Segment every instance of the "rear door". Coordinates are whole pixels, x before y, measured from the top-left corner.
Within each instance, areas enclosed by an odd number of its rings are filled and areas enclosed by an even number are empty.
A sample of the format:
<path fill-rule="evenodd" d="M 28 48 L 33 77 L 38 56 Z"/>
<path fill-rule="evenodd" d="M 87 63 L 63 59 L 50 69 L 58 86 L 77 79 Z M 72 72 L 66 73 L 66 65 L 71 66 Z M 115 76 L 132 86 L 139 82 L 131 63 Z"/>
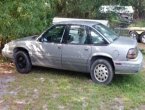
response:
<path fill-rule="evenodd" d="M 64 40 L 64 43 L 62 47 L 62 67 L 69 70 L 72 70 L 85 72 L 87 69 L 89 56 L 91 55 L 91 46 L 89 44 L 89 37 L 88 35 L 86 26 L 80 25 L 72 25 L 68 26 L 67 36 L 66 34 L 65 38 L 66 37 Z"/>

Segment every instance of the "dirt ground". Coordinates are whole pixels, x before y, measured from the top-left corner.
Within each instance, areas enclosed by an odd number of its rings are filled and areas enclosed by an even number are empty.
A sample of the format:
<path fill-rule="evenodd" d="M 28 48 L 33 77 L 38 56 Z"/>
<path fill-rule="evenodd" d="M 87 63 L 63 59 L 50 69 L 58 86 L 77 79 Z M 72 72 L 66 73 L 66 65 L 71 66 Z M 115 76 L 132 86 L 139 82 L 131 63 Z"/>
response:
<path fill-rule="evenodd" d="M 13 63 L 8 63 L 4 62 L 6 63 L 0 63 L 0 74 L 2 75 L 6 74 L 10 74 L 14 73 L 14 68 L 15 68 Z"/>
<path fill-rule="evenodd" d="M 145 52 L 145 44 L 139 43 L 139 48 L 144 50 Z"/>

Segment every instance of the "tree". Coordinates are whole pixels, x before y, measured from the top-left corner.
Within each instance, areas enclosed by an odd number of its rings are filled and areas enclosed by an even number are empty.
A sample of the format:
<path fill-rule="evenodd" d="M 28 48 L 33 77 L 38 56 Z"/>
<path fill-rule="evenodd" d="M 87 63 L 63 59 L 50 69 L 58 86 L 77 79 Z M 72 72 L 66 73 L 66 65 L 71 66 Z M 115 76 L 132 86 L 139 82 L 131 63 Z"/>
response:
<path fill-rule="evenodd" d="M 145 0 L 20 0 L 0 0 L 0 36 L 3 42 L 7 40 L 7 38 L 14 39 L 16 38 L 23 37 L 34 34 L 38 34 L 47 27 L 51 24 L 51 21 L 54 16 L 65 17 L 84 18 L 97 19 L 101 19 L 102 15 L 99 11 L 99 7 L 102 5 L 132 5 L 135 9 L 136 14 L 137 14 L 139 18 L 144 17 L 143 13 L 145 12 Z"/>
<path fill-rule="evenodd" d="M 40 0 L 30 0 L 32 1 L 27 0 L 23 1 L 15 0 L 14 1 L 8 0 L 1 0 L 0 3 L 0 30 L 1 44 L 3 48 L 3 44 L 9 39 L 14 39 L 16 38 L 23 37 L 34 34 L 38 34 L 43 31 L 46 27 L 48 27 L 51 22 L 52 17 L 52 13 L 50 1 Z"/>

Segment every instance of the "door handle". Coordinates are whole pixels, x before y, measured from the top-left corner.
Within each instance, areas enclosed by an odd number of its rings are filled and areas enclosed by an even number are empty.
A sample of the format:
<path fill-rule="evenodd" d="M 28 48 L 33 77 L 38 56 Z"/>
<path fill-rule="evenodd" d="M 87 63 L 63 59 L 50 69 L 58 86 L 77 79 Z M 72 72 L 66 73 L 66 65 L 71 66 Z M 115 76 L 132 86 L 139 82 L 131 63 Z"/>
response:
<path fill-rule="evenodd" d="M 86 48 L 83 50 L 87 51 L 90 49 Z"/>
<path fill-rule="evenodd" d="M 58 46 L 58 49 L 61 49 L 61 46 Z"/>
<path fill-rule="evenodd" d="M 58 49 L 61 49 L 61 45 L 58 45 Z"/>

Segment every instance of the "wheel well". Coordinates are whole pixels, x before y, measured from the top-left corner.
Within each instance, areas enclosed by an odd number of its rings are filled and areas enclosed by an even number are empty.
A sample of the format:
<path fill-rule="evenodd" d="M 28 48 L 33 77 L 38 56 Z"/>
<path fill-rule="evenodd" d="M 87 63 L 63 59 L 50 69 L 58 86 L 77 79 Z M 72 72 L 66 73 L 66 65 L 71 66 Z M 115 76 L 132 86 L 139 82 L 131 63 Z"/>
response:
<path fill-rule="evenodd" d="M 95 56 L 91 59 L 90 66 L 94 63 L 92 62 L 96 61 L 98 59 L 104 59 L 108 61 L 109 61 L 113 68 L 114 73 L 115 71 L 115 67 L 112 59 L 108 57 L 104 56 Z"/>
<path fill-rule="evenodd" d="M 19 52 L 17 51 L 22 51 L 27 53 L 29 55 L 28 51 L 27 50 L 27 49 L 20 47 L 18 47 L 14 49 L 14 53 Z"/>

